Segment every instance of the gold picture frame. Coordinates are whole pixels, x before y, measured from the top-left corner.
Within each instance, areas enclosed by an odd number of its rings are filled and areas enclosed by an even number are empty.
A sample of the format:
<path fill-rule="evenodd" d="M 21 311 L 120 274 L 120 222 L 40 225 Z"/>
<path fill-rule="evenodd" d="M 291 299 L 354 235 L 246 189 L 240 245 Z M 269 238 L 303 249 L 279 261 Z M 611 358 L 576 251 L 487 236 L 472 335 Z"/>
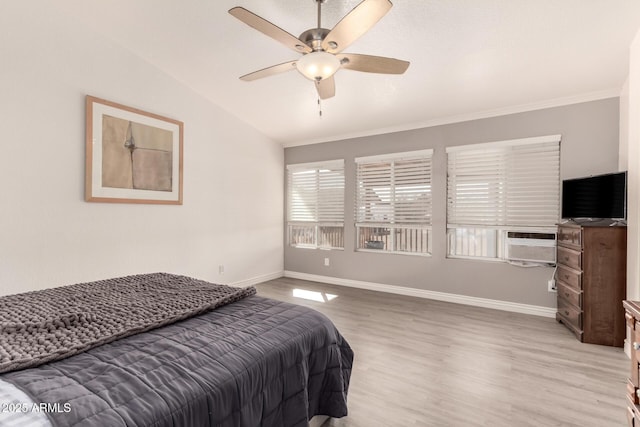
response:
<path fill-rule="evenodd" d="M 156 204 L 183 204 L 183 122 L 87 95 L 86 100 L 86 154 L 85 201 L 92 202 Z"/>

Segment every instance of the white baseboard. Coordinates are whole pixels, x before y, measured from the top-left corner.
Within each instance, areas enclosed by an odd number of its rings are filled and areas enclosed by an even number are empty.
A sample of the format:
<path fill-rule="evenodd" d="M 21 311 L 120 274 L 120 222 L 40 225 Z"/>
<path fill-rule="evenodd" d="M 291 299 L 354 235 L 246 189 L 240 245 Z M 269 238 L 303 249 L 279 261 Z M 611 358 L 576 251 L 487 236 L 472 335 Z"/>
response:
<path fill-rule="evenodd" d="M 403 295 L 436 300 L 467 305 L 520 313 L 552 318 L 555 318 L 556 309 L 554 308 L 524 304 L 469 296 L 439 292 L 421 289 L 354 280 L 289 271 L 285 270 L 284 277 L 294 278 L 298 279 L 325 283 L 369 290 Z"/>
<path fill-rule="evenodd" d="M 229 286 L 242 287 L 246 287 L 254 285 L 271 280 L 280 278 L 284 276 L 283 270 L 275 272 L 266 274 L 246 279 L 229 284 Z"/>

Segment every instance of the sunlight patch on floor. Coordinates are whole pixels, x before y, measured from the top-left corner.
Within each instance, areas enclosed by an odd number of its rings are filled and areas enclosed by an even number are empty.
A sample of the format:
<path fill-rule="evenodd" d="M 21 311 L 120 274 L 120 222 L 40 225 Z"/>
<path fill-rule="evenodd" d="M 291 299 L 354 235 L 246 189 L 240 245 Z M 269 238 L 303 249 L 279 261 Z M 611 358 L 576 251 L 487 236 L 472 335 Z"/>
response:
<path fill-rule="evenodd" d="M 338 297 L 338 295 L 330 294 L 324 292 L 320 292 L 301 289 L 293 289 L 293 296 L 296 298 L 300 298 L 320 302 L 327 302 L 332 300 Z"/>

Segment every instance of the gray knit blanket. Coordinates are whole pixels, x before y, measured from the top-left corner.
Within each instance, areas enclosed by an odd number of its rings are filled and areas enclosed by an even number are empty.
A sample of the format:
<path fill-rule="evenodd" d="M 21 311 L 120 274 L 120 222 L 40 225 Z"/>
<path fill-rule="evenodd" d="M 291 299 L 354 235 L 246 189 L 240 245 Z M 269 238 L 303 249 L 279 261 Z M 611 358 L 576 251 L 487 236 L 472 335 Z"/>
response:
<path fill-rule="evenodd" d="M 255 287 L 239 288 L 215 284 L 188 277 L 163 273 L 154 273 L 124 277 L 72 285 L 0 297 L 0 373 L 36 366 L 52 361 L 59 360 L 124 337 L 143 332 L 185 319 L 255 294 Z"/>

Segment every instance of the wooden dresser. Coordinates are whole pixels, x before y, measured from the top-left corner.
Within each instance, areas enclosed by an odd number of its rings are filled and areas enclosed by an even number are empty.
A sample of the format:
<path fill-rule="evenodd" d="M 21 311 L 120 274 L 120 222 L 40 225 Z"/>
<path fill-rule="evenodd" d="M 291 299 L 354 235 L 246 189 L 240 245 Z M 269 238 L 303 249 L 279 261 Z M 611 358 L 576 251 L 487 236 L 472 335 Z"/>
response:
<path fill-rule="evenodd" d="M 626 336 L 625 315 L 622 303 L 626 295 L 626 227 L 593 224 L 585 225 L 567 223 L 558 226 L 556 283 L 557 289 L 557 310 L 556 319 L 573 332 L 581 342 L 622 347 Z"/>
<path fill-rule="evenodd" d="M 630 374 L 627 385 L 627 415 L 629 422 L 629 426 L 634 427 L 640 427 L 640 397 L 638 393 L 640 386 L 640 380 L 639 376 L 640 366 L 640 303 L 633 301 L 624 301 L 624 305 L 626 322 L 630 330 L 630 345 L 631 365 Z"/>

